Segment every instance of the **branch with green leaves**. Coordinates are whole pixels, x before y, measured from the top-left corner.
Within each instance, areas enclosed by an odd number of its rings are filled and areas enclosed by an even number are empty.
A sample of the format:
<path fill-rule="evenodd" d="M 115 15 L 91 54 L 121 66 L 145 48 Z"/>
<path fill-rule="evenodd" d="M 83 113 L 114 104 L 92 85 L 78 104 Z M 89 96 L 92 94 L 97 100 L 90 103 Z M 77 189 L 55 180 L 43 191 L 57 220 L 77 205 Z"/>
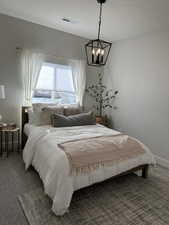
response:
<path fill-rule="evenodd" d="M 117 96 L 118 92 L 119 91 L 113 91 L 112 89 L 108 90 L 107 91 L 107 87 L 103 84 L 103 78 L 101 74 L 99 74 L 98 77 L 98 83 L 94 85 L 93 84 L 87 87 L 86 90 L 86 91 L 89 95 L 90 96 L 95 99 L 96 103 L 94 106 L 94 107 L 97 111 L 97 115 L 98 113 L 101 117 L 106 108 L 112 108 L 112 100 Z"/>

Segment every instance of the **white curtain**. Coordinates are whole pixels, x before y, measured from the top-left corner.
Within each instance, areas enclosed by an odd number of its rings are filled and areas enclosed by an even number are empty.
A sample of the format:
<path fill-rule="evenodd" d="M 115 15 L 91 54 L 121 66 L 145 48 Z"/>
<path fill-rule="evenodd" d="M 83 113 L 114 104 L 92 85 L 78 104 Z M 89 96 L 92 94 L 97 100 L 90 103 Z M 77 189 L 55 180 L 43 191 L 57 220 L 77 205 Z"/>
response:
<path fill-rule="evenodd" d="M 32 104 L 32 99 L 33 91 L 36 86 L 43 61 L 44 58 L 42 54 L 33 52 L 32 50 L 23 50 L 21 54 L 21 62 L 22 72 L 21 70 L 23 83 L 24 93 L 24 105 L 28 106 Z"/>
<path fill-rule="evenodd" d="M 77 100 L 78 104 L 81 106 L 83 106 L 83 99 L 85 91 L 86 83 L 86 61 L 82 60 L 70 60 L 69 63 L 72 69 L 72 74 L 74 87 Z"/>

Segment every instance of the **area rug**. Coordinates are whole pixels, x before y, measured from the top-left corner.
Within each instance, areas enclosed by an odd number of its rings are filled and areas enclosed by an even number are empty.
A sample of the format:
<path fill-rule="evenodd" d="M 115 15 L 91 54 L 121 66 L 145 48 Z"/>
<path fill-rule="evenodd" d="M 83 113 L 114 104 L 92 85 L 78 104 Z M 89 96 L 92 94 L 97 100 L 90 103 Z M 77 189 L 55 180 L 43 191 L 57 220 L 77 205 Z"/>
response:
<path fill-rule="evenodd" d="M 169 225 L 169 171 L 160 167 L 158 168 L 154 168 L 148 179 L 144 179 L 133 174 L 109 180 L 78 191 L 74 193 L 69 211 L 70 212 L 61 217 L 57 217 L 51 212 L 52 201 L 46 196 L 41 188 L 34 190 L 19 197 L 19 200 L 30 225 Z"/>

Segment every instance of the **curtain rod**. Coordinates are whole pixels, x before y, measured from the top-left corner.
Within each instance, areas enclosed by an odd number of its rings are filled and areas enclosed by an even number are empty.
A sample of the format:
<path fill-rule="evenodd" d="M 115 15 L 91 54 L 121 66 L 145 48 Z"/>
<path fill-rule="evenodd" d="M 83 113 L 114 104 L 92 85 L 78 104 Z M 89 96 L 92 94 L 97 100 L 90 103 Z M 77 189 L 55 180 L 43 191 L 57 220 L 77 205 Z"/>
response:
<path fill-rule="evenodd" d="M 47 56 L 56 58 L 60 60 L 84 60 L 85 62 L 85 59 L 69 58 L 62 57 L 58 57 L 57 55 L 55 55 L 48 53 L 38 52 L 41 54 Z M 21 51 L 24 49 L 21 47 L 17 46 L 16 49 L 16 51 Z M 35 51 L 36 53 L 36 50 Z"/>

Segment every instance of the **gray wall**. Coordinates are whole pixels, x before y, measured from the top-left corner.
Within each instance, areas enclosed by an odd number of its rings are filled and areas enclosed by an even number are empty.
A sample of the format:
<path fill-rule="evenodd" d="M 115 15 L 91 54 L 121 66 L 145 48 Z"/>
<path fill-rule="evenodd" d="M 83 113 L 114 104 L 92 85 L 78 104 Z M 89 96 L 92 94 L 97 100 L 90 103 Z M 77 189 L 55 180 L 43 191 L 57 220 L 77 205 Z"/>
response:
<path fill-rule="evenodd" d="M 19 124 L 20 118 L 20 114 L 22 99 L 22 85 L 20 77 L 19 68 L 19 57 L 16 52 L 16 47 L 19 46 L 23 48 L 37 49 L 47 54 L 55 55 L 62 58 L 69 58 L 80 59 L 85 58 L 84 49 L 84 45 L 88 40 L 66 33 L 34 24 L 21 20 L 6 16 L 0 14 L 0 84 L 4 84 L 6 88 L 6 100 L 0 100 L 0 113 L 3 117 L 3 121 L 13 121 Z"/>
<path fill-rule="evenodd" d="M 121 41 L 117 42 L 113 45 L 109 62 L 105 69 L 105 83 L 119 90 L 120 93 L 115 102 L 115 106 L 117 106 L 117 110 L 112 110 L 110 114 L 114 122 L 114 127 L 131 135 L 138 138 L 148 145 L 153 152 L 159 156 L 169 160 L 169 32 L 164 32 L 162 33 L 157 33 L 151 34 L 132 40 Z"/>
<path fill-rule="evenodd" d="M 151 148 L 154 153 L 169 160 L 169 32 L 144 36 L 138 39 L 117 42 L 113 45 L 109 61 L 105 69 L 105 82 L 109 87 L 121 91 L 113 106 L 117 106 L 117 110 L 107 111 L 114 123 L 114 127 L 140 139 Z M 16 53 L 16 46 L 42 50 L 43 52 L 63 58 L 74 58 L 78 59 L 85 58 L 84 49 L 85 39 L 69 34 L 6 16 L 0 14 L 0 84 L 6 85 L 6 100 L 0 100 L 0 114 L 2 114 L 4 121 L 13 121 L 19 124 L 20 118 L 20 108 L 22 101 L 22 87 L 19 72 L 19 58 Z M 100 71 L 94 68 L 87 68 L 87 84 L 92 84 L 97 78 L 96 74 Z M 85 104 L 86 108 L 90 109 L 93 103 L 91 98 L 85 98 Z"/>

